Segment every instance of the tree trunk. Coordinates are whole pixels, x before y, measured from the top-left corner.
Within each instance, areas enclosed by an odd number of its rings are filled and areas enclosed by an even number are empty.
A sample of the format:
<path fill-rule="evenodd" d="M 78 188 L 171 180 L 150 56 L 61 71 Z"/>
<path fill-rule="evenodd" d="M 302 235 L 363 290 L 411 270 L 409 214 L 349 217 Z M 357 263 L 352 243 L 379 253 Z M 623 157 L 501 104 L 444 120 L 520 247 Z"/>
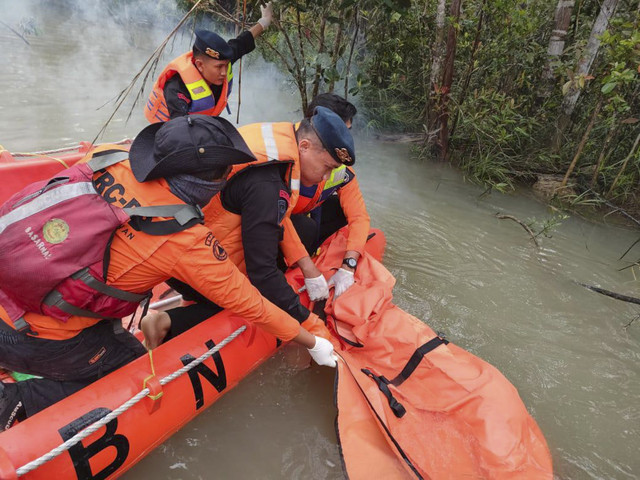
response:
<path fill-rule="evenodd" d="M 349 90 L 348 91 L 350 70 L 352 61 L 353 54 L 355 46 L 359 32 L 360 23 L 358 15 L 358 8 L 356 4 L 354 15 L 354 23 L 355 29 L 352 40 L 348 59 L 346 67 L 345 76 L 344 94 L 344 98 L 348 100 L 348 96 Z"/>
<path fill-rule="evenodd" d="M 542 79 L 547 82 L 551 82 L 555 77 L 552 64 L 561 56 L 564 50 L 565 43 L 565 39 L 571 20 L 572 12 L 575 4 L 575 0 L 559 0 L 556 8 L 554 20 L 554 28 L 551 35 L 548 47 L 547 56 L 547 63 L 542 75 Z"/>
<path fill-rule="evenodd" d="M 340 56 L 340 52 L 342 45 L 343 34 L 344 26 L 344 17 L 342 17 L 337 25 L 337 32 L 333 50 L 331 64 L 331 68 L 337 71 L 337 64 Z M 328 92 L 333 93 L 335 85 L 335 77 L 333 74 L 328 86 Z"/>
<path fill-rule="evenodd" d="M 450 11 L 450 16 L 453 22 L 449 27 L 447 42 L 447 51 L 444 64 L 444 68 L 440 100 L 440 106 L 438 110 L 440 114 L 439 128 L 440 126 L 439 137 L 440 156 L 441 160 L 447 160 L 449 139 L 448 120 L 449 115 L 448 108 L 448 104 L 454 72 L 454 64 L 457 42 L 457 29 L 455 24 L 459 21 L 462 0 L 452 0 Z"/>
<path fill-rule="evenodd" d="M 560 145 L 562 134 L 569 124 L 571 116 L 574 110 L 581 93 L 581 90 L 577 84 L 579 78 L 588 75 L 599 49 L 601 36 L 607 28 L 610 20 L 614 13 L 619 0 L 603 0 L 600 11 L 593 25 L 590 36 L 585 50 L 578 63 L 577 69 L 574 74 L 574 83 L 569 90 L 562 103 L 560 116 L 558 120 L 558 126 L 555 143 L 556 147 Z"/>
<path fill-rule="evenodd" d="M 585 145 L 589 137 L 591 131 L 594 125 L 598 115 L 602 106 L 603 100 L 601 98 L 595 108 L 590 121 L 576 152 L 572 161 L 561 183 L 562 187 L 566 186 L 569 177 L 573 171 Z"/>
<path fill-rule="evenodd" d="M 446 6 L 446 0 L 438 0 L 436 19 L 436 29 L 430 77 L 430 94 L 428 98 L 428 104 L 426 110 L 426 117 L 425 122 L 429 131 L 433 130 L 437 122 L 437 98 L 440 90 L 441 78 L 441 70 L 445 52 L 444 36 L 445 32 Z"/>
<path fill-rule="evenodd" d="M 470 57 L 465 74 L 460 95 L 457 102 L 457 107 L 451 129 L 450 136 L 454 135 L 460 112 L 466 98 L 471 77 L 474 70 L 475 56 L 479 47 L 484 15 L 484 8 L 487 0 L 482 0 L 478 17 L 478 21 L 474 40 L 471 51 Z"/>
<path fill-rule="evenodd" d="M 317 61 L 315 75 L 313 83 L 312 95 L 311 98 L 315 98 L 319 92 L 319 88 L 322 77 L 322 65 Z M 320 40 L 318 50 L 318 58 L 325 50 L 325 40 L 326 18 L 324 15 L 321 21 L 320 32 Z"/>

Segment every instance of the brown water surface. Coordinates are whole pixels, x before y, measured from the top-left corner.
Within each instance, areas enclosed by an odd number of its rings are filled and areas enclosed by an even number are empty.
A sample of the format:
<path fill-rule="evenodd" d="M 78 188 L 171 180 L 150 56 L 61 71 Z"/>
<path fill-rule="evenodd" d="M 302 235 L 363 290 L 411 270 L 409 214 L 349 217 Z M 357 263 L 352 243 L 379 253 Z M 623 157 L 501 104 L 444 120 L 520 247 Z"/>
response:
<path fill-rule="evenodd" d="M 387 234 L 388 245 L 384 263 L 397 278 L 394 302 L 448 336 L 450 340 L 497 366 L 516 387 L 546 436 L 554 459 L 557 479 L 631 479 L 640 476 L 640 319 L 625 330 L 624 326 L 639 314 L 638 307 L 593 293 L 574 283 L 578 281 L 638 297 L 638 269 L 619 270 L 640 256 L 639 246 L 624 260 L 617 259 L 640 236 L 637 232 L 567 217 L 537 249 L 522 228 L 514 222 L 495 218 L 497 211 L 528 221 L 549 219 L 554 214 L 525 194 L 481 196 L 482 189 L 466 182 L 460 173 L 446 166 L 412 160 L 408 146 L 378 143 L 362 136 L 357 139 L 358 162 L 356 168 L 373 223 Z M 31 47 L 0 24 L 0 144 L 14 152 L 59 147 L 93 139 L 113 110 L 113 104 L 97 109 L 118 95 L 174 25 L 177 17 L 173 2 L 60 2 L 0 0 L 0 20 L 19 30 L 35 27 L 39 35 L 27 35 Z M 124 478 L 195 479 L 199 478 L 312 479 L 343 478 L 334 429 L 333 372 L 327 368 L 307 367 L 306 353 L 290 345 L 138 464 Z M 241 124 L 257 121 L 293 121 L 299 118 L 296 93 L 280 73 L 253 53 L 243 67 Z M 126 124 L 129 101 L 102 138 L 105 142 L 133 136 L 146 124 L 139 106 Z M 191 40 L 187 33 L 170 44 L 164 62 L 188 49 Z"/>

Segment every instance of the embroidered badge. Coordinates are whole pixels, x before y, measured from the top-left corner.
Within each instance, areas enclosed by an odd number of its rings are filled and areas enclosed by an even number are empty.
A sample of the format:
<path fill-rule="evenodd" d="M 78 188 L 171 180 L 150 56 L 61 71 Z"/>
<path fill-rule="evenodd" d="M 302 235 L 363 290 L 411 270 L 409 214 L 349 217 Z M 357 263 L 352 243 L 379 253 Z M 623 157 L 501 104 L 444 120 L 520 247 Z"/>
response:
<path fill-rule="evenodd" d="M 52 244 L 58 244 L 62 242 L 67 239 L 69 232 L 69 226 L 64 220 L 55 218 L 48 221 L 43 227 L 43 238 L 48 242 Z"/>
<path fill-rule="evenodd" d="M 220 55 L 219 52 L 208 47 L 207 47 L 205 51 L 206 54 L 211 57 L 215 59 L 219 59 Z"/>
<path fill-rule="evenodd" d="M 212 247 L 214 256 L 219 260 L 222 261 L 226 260 L 228 258 L 228 254 L 219 242 L 218 240 L 215 240 Z"/>
<path fill-rule="evenodd" d="M 343 164 L 350 163 L 352 163 L 352 160 L 346 148 L 335 148 L 335 152 L 337 156 Z"/>
<path fill-rule="evenodd" d="M 212 233 L 208 233 L 205 239 L 205 242 L 204 242 L 207 247 L 211 246 L 213 242 L 214 236 Z"/>

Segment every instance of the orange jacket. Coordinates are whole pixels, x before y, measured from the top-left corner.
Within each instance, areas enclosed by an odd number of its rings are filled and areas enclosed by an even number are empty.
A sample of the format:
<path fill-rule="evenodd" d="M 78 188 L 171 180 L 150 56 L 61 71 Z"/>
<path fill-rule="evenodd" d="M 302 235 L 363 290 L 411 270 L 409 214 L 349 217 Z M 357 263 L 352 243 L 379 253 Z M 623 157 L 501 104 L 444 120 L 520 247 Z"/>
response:
<path fill-rule="evenodd" d="M 289 219 L 291 212 L 297 201 L 300 187 L 300 170 L 298 149 L 293 124 L 289 123 L 257 123 L 238 128 L 249 148 L 258 160 L 252 163 L 235 165 L 228 179 L 228 184 L 232 182 L 234 177 L 249 168 L 255 168 L 268 162 L 282 162 L 290 165 L 287 171 L 286 178 L 290 192 L 288 208 L 282 224 L 285 229 L 285 237 L 287 228 L 295 230 Z M 217 195 L 203 210 L 205 214 L 205 224 L 212 230 L 216 232 L 216 236 L 227 251 L 231 260 L 242 272 L 246 273 L 241 233 L 241 219 L 240 215 L 227 211 L 222 204 L 221 195 Z"/>
<path fill-rule="evenodd" d="M 329 179 L 312 187 L 301 186 L 299 197 L 292 214 L 306 214 L 322 204 L 332 193 L 337 192 L 342 209 L 348 222 L 349 232 L 347 246 L 347 250 L 356 251 L 362 255 L 370 228 L 370 218 L 367 212 L 364 200 L 354 171 L 346 166 L 342 166 L 333 170 Z M 285 234 L 281 246 L 286 260 L 289 265 L 295 264 L 299 259 L 307 255 L 306 250 L 295 233 L 288 232 L 285 228 Z"/>
<path fill-rule="evenodd" d="M 164 94 L 164 87 L 167 81 L 176 74 L 180 75 L 188 90 L 192 101 L 188 112 L 214 116 L 218 116 L 224 109 L 227 104 L 229 89 L 229 83 L 232 77 L 231 63 L 229 64 L 227 76 L 224 82 L 220 98 L 216 101 L 209 86 L 193 63 L 193 52 L 188 52 L 176 58 L 167 65 L 156 81 L 145 107 L 145 116 L 149 122 L 154 123 L 168 121 L 170 117 Z"/>
<path fill-rule="evenodd" d="M 120 289 L 136 293 L 143 293 L 169 278 L 176 278 L 188 284 L 217 304 L 255 323 L 268 332 L 286 341 L 295 337 L 299 332 L 299 323 L 263 297 L 227 258 L 227 254 L 209 229 L 202 225 L 197 225 L 181 232 L 163 236 L 153 236 L 134 230 L 128 223 L 117 229 L 110 248 L 110 259 L 106 283 Z M 126 160 L 95 174 L 94 181 L 97 191 L 109 201 L 123 204 L 137 201 L 142 206 L 184 203 L 171 193 L 165 180 L 161 179 L 140 183 L 136 181 Z M 47 316 L 29 313 L 24 318 L 38 334 L 39 338 L 58 339 L 70 338 L 100 320 L 83 317 L 72 317 L 65 323 Z M 127 150 L 126 146 L 106 145 L 100 147 L 93 152 L 112 150 Z M 0 306 L 0 317 L 7 318 L 6 313 Z"/>

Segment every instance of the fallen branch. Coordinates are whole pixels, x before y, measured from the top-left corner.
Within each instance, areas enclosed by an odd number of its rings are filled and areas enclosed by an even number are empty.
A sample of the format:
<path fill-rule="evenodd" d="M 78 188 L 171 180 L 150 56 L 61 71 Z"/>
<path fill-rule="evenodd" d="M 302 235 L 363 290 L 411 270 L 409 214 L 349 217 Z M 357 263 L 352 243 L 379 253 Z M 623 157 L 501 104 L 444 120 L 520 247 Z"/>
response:
<path fill-rule="evenodd" d="M 610 297 L 616 299 L 630 303 L 640 305 L 640 299 L 638 298 L 625 295 L 614 292 L 597 287 L 585 284 L 579 282 L 575 282 L 578 284 L 588 289 L 593 291 Z"/>
<path fill-rule="evenodd" d="M 539 244 L 536 238 L 536 234 L 532 231 L 530 227 L 520 220 L 513 216 L 496 213 L 497 214 L 495 216 L 499 219 L 509 219 L 514 221 L 519 224 L 525 229 L 532 239 L 537 247 L 539 247 Z"/>
<path fill-rule="evenodd" d="M 640 318 L 640 315 L 636 315 L 631 321 L 623 326 L 623 327 L 625 330 L 635 321 L 639 318 Z"/>

